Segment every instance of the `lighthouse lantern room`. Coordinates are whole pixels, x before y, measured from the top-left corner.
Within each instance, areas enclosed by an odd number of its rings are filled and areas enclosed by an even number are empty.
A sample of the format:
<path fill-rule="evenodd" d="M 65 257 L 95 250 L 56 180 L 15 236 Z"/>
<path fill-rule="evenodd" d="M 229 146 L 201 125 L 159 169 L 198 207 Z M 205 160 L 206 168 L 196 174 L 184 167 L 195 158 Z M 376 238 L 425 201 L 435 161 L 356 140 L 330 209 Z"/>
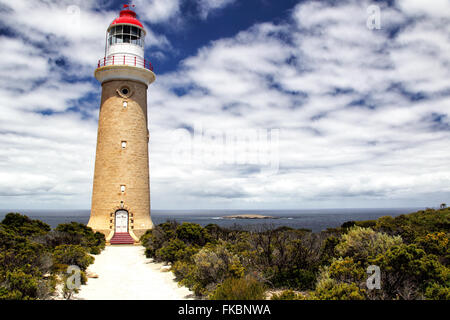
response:
<path fill-rule="evenodd" d="M 144 40 L 146 32 L 141 22 L 137 19 L 136 14 L 128 5 L 125 5 L 119 16 L 108 26 L 105 48 L 105 56 L 98 61 L 95 77 L 102 84 L 102 92 L 99 116 L 91 213 L 88 225 L 96 231 L 104 233 L 108 244 L 138 244 L 140 236 L 153 227 L 150 215 L 150 195 L 148 146 L 149 138 L 147 108 L 147 88 L 155 79 L 152 64 L 144 57 Z"/>

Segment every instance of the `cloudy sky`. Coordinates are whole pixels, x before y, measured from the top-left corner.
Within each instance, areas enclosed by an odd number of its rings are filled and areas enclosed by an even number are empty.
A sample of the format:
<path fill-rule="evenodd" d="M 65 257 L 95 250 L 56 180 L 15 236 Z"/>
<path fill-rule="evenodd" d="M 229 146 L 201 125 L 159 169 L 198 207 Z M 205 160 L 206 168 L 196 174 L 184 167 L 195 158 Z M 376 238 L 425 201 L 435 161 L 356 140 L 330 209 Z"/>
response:
<path fill-rule="evenodd" d="M 146 56 L 153 63 L 158 80 L 148 88 L 152 209 L 223 208 L 227 209 L 433 206 L 450 201 L 450 0 L 344 1 L 206 0 L 135 0 L 136 12 L 147 29 Z M 92 77 L 98 60 L 104 56 L 105 29 L 118 14 L 123 2 L 108 0 L 72 0 L 68 1 L 36 0 L 0 1 L 0 181 L 0 208 L 90 208 L 101 85 Z"/>

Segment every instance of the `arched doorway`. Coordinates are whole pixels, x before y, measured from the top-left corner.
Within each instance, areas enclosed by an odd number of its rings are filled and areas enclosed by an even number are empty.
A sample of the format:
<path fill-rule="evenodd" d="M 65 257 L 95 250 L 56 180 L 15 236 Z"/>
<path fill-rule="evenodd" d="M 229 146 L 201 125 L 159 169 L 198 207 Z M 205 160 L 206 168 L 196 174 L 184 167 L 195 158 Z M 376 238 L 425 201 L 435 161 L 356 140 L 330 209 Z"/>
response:
<path fill-rule="evenodd" d="M 117 210 L 115 214 L 115 233 L 124 233 L 128 232 L 128 212 L 125 210 Z"/>

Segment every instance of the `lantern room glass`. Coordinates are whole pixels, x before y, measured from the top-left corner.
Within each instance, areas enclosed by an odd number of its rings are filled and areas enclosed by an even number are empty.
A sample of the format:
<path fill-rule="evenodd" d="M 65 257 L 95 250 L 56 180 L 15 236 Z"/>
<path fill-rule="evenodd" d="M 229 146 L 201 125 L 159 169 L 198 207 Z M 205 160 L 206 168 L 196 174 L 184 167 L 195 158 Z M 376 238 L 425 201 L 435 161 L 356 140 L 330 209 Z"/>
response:
<path fill-rule="evenodd" d="M 124 25 L 119 25 L 117 26 L 113 26 L 110 30 L 108 34 L 108 46 L 113 45 L 119 43 L 129 43 L 140 46 L 140 47 L 144 47 L 143 31 L 139 28 L 134 26 Z"/>

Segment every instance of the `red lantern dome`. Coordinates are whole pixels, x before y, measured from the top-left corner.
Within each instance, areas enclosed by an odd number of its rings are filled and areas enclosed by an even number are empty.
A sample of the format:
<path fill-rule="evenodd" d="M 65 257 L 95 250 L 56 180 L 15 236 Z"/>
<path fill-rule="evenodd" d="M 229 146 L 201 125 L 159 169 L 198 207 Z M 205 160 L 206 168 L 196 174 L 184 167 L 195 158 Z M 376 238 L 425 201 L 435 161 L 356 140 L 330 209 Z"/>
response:
<path fill-rule="evenodd" d="M 111 27 L 118 24 L 124 24 L 135 25 L 143 29 L 144 28 L 142 24 L 136 17 L 136 13 L 132 10 L 130 9 L 128 5 L 124 5 L 124 9 L 120 12 L 120 16 L 113 21 L 110 26 Z"/>

